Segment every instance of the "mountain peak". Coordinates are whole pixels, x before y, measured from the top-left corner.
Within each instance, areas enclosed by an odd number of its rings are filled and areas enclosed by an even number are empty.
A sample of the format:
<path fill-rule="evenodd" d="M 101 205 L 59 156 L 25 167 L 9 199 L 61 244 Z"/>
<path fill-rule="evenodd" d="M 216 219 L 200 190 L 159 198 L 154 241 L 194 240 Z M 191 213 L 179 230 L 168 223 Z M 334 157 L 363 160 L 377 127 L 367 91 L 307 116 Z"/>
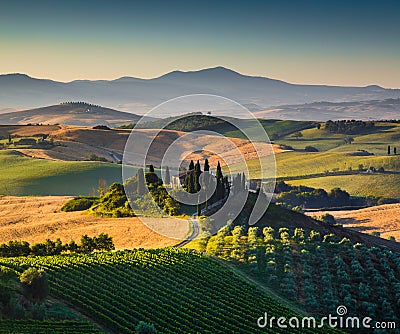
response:
<path fill-rule="evenodd" d="M 0 77 L 9 78 L 20 78 L 31 79 L 33 78 L 27 75 L 28 74 L 18 73 L 10 73 L 6 74 L 1 74 Z"/>
<path fill-rule="evenodd" d="M 215 67 L 197 70 L 191 71 L 187 71 L 175 70 L 166 74 L 154 79 L 180 79 L 185 78 L 202 79 L 200 78 L 209 79 L 223 79 L 237 77 L 245 77 L 244 75 L 222 66 Z"/>

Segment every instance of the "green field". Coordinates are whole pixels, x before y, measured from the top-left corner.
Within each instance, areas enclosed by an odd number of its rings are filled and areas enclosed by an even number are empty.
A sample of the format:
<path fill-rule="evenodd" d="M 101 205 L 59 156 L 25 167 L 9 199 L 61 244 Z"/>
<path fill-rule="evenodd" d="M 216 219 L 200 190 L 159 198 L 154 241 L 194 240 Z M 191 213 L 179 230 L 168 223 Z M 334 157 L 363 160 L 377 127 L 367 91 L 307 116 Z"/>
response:
<path fill-rule="evenodd" d="M 139 321 L 153 323 L 159 333 L 265 333 L 265 329 L 257 328 L 257 319 L 267 312 L 269 316 L 284 316 L 288 318 L 296 314 L 268 296 L 265 292 L 237 275 L 232 271 L 208 256 L 188 249 L 167 249 L 139 250 L 108 253 L 81 254 L 41 257 L 0 259 L 0 263 L 21 272 L 31 266 L 42 268 L 49 274 L 51 292 L 55 297 L 67 301 L 105 329 L 117 333 L 135 333 L 135 327 Z M 328 327 L 314 330 L 314 333 L 330 333 Z M 276 327 L 273 332 L 286 334 L 286 330 Z M 292 329 L 291 333 L 303 333 L 303 329 Z"/>
<path fill-rule="evenodd" d="M 255 120 L 240 120 L 240 126 L 246 133 L 250 137 L 254 140 L 264 140 L 265 138 L 260 132 L 259 124 L 261 124 L 271 140 L 280 136 L 287 134 L 312 126 L 312 122 L 303 121 L 281 120 L 263 120 L 259 119 L 257 123 Z M 230 137 L 246 139 L 243 133 L 239 130 L 233 130 L 229 129 L 225 131 L 220 132 L 224 135 Z"/>
<path fill-rule="evenodd" d="M 394 173 L 400 172 L 400 125 L 393 123 L 377 123 L 375 127 L 367 132 L 352 136 L 355 141 L 351 144 L 344 144 L 345 134 L 333 134 L 323 129 L 312 128 L 301 131 L 303 137 L 293 138 L 291 134 L 277 140 L 275 143 L 292 146 L 295 150 L 276 154 L 276 178 L 292 180 L 290 184 L 299 185 L 305 185 L 317 188 L 323 188 L 327 190 L 337 187 L 347 190 L 351 195 L 400 198 L 399 175 Z M 261 169 L 260 162 L 256 159 L 242 163 L 231 165 L 230 169 L 233 174 L 245 171 L 247 166 L 250 178 L 257 179 L 261 177 Z M 265 157 L 260 159 L 265 169 L 273 170 L 273 160 L 269 157 Z M 363 174 L 360 170 L 365 171 L 371 167 L 378 169 L 382 167 L 387 173 Z M 313 146 L 320 152 L 304 152 L 305 146 Z M 391 155 L 387 154 L 387 145 L 391 145 Z M 398 149 L 398 155 L 393 155 L 394 146 Z M 339 175 L 348 173 L 355 175 Z"/>
<path fill-rule="evenodd" d="M 291 146 L 295 149 L 302 150 L 307 146 L 312 146 L 316 148 L 320 151 L 334 151 L 345 152 L 350 151 L 365 150 L 376 155 L 387 155 L 387 145 L 395 146 L 400 150 L 400 125 L 395 123 L 376 123 L 375 128 L 368 132 L 356 135 L 349 135 L 354 138 L 353 144 L 344 144 L 344 138 L 347 136 L 343 134 L 334 134 L 324 130 L 323 128 L 319 129 L 313 128 L 301 131 L 302 137 L 298 138 L 293 138 L 291 134 L 276 141 L 277 143 Z"/>
<path fill-rule="evenodd" d="M 0 151 L 0 166 L 2 166 L 2 171 L 0 174 L 0 194 L 5 195 L 14 195 L 18 196 L 27 195 L 88 195 L 97 189 L 99 180 L 103 179 L 109 185 L 114 182 L 121 182 L 122 176 L 120 165 L 110 163 L 94 162 L 87 161 L 83 162 L 79 161 L 68 162 L 29 158 L 15 151 Z M 136 169 L 132 167 L 132 175 L 136 174 Z"/>
<path fill-rule="evenodd" d="M 360 174 L 356 175 L 349 175 L 329 176 L 314 178 L 286 181 L 288 183 L 292 185 L 303 185 L 315 188 L 322 188 L 328 191 L 336 187 L 346 190 L 351 195 L 364 197 L 373 195 L 377 197 L 394 198 L 400 199 L 400 174 Z"/>
<path fill-rule="evenodd" d="M 276 163 L 277 177 L 291 177 L 317 174 L 335 170 L 342 171 L 348 171 L 350 167 L 356 171 L 361 163 L 365 169 L 373 166 L 377 169 L 383 166 L 385 170 L 400 171 L 400 156 L 359 156 L 354 153 L 330 152 L 320 152 L 314 153 L 290 151 L 277 154 L 275 155 Z M 259 178 L 260 174 L 260 165 L 257 159 L 247 161 L 247 165 L 250 173 L 250 178 Z M 232 173 L 236 173 L 242 171 L 245 167 L 244 162 L 230 166 Z M 270 158 L 266 157 L 261 159 L 266 168 L 270 168 L 272 162 Z"/>

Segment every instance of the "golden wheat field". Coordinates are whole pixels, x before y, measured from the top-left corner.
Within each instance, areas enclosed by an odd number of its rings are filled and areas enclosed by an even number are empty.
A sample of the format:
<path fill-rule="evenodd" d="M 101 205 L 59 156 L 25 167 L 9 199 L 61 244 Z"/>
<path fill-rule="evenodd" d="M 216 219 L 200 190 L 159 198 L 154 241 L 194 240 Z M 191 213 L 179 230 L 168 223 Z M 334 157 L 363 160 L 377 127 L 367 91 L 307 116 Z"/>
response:
<path fill-rule="evenodd" d="M 333 215 L 338 223 L 342 224 L 346 227 L 352 228 L 361 232 L 367 233 L 378 232 L 380 233 L 381 237 L 386 239 L 390 236 L 394 236 L 398 242 L 400 239 L 400 204 L 386 204 L 357 210 L 341 211 L 324 211 Z M 318 216 L 325 212 L 310 212 L 306 214 L 313 216 L 314 215 Z"/>
<path fill-rule="evenodd" d="M 113 237 L 116 249 L 135 248 L 153 248 L 171 246 L 180 241 L 163 235 L 173 235 L 180 239 L 184 239 L 189 233 L 189 224 L 186 220 L 167 218 L 141 218 L 144 223 L 138 218 L 104 218 L 87 215 L 81 212 L 60 212 L 60 208 L 71 197 L 61 196 L 27 197 L 21 197 L 1 196 L 0 201 L 0 243 L 7 242 L 11 240 L 24 240 L 30 243 L 42 242 L 47 238 L 53 239 L 60 238 L 64 243 L 74 239 L 78 243 L 81 236 L 85 234 L 93 236 L 103 232 Z M 151 226 L 162 234 L 155 232 L 144 224 Z"/>

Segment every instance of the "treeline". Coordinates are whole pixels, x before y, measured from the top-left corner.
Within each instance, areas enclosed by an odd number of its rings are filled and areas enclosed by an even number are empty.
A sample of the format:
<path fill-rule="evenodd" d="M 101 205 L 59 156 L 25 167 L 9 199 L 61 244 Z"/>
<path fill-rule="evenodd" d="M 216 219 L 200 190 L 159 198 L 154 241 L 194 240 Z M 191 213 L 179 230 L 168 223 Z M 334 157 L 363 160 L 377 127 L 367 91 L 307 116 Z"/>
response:
<path fill-rule="evenodd" d="M 169 124 L 166 128 L 170 130 L 185 131 L 207 130 L 222 129 L 220 128 L 235 130 L 237 128 L 225 120 L 209 115 L 195 114 L 197 115 L 191 115 L 187 117 L 177 119 L 177 120 Z"/>
<path fill-rule="evenodd" d="M 376 122 L 392 123 L 400 123 L 400 119 L 390 119 L 386 120 L 377 120 Z"/>
<path fill-rule="evenodd" d="M 282 204 L 291 208 L 332 208 L 341 207 L 364 206 L 371 206 L 392 203 L 396 203 L 398 200 L 373 197 L 351 197 L 348 192 L 339 188 L 334 188 L 328 192 L 323 189 L 317 189 L 305 186 L 292 186 L 282 181 L 277 181 L 275 189 L 275 193 L 277 193 L 276 200 L 277 204 Z"/>
<path fill-rule="evenodd" d="M 233 131 L 238 130 L 235 126 L 231 124 L 227 121 L 223 119 L 209 115 L 204 115 L 200 112 L 195 112 L 182 116 L 184 117 L 172 117 L 158 121 L 147 122 L 142 124 L 138 124 L 138 128 L 164 128 L 170 130 L 183 131 L 187 132 L 199 130 L 212 130 L 221 133 L 225 131 Z M 169 124 L 166 127 L 165 124 Z"/>
<path fill-rule="evenodd" d="M 213 200 L 216 201 L 223 199 L 225 197 L 227 189 L 229 189 L 229 185 L 228 178 L 223 175 L 221 167 L 220 162 L 217 163 L 215 178 L 210 174 L 210 168 L 209 164 L 208 159 L 205 159 L 204 166 L 204 175 L 199 161 L 198 159 L 195 165 L 192 159 L 189 164 L 188 170 L 184 172 L 186 175 L 184 181 L 184 186 L 185 190 L 189 193 L 195 193 L 199 192 L 203 188 L 211 188 L 211 184 L 215 182 L 216 191 L 213 195 Z M 200 177 L 203 173 L 204 177 L 201 181 Z"/>
<path fill-rule="evenodd" d="M 128 123 L 126 124 L 122 124 L 114 127 L 114 129 L 131 129 L 135 128 L 135 124 L 133 123 Z"/>
<path fill-rule="evenodd" d="M 180 184 L 181 183 L 183 190 L 178 188 L 167 191 L 166 186 L 171 186 L 171 176 L 168 166 L 166 167 L 163 179 L 156 174 L 153 165 L 150 165 L 146 173 L 141 167 L 134 177 L 127 180 L 125 184 L 125 190 L 129 198 L 131 206 L 135 212 L 148 215 L 161 215 L 164 213 L 171 215 L 178 215 L 184 212 L 193 212 L 193 206 L 200 216 L 202 209 L 225 198 L 229 188 L 229 183 L 228 178 L 224 177 L 219 161 L 218 163 L 215 176 L 211 175 L 208 159 L 204 161 L 204 170 L 202 170 L 199 160 L 195 163 L 191 159 L 187 171 L 185 168 L 178 176 Z M 206 192 L 199 194 L 198 205 L 189 205 L 179 203 L 187 203 L 187 199 L 190 194 L 198 193 L 203 187 Z M 207 190 L 215 187 L 215 191 L 211 194 L 206 194 Z"/>
<path fill-rule="evenodd" d="M 332 133 L 339 134 L 359 134 L 363 132 L 368 129 L 374 128 L 376 123 L 372 122 L 367 122 L 359 120 L 339 120 L 335 121 L 329 120 L 325 123 L 325 129 L 330 132 Z"/>
<path fill-rule="evenodd" d="M 126 195 L 128 195 L 131 206 L 135 212 L 152 216 L 158 216 L 163 214 L 164 212 L 170 215 L 179 215 L 181 212 L 181 208 L 179 203 L 174 198 L 170 196 L 164 185 L 163 181 L 155 172 L 154 166 L 150 165 L 148 170 L 146 173 L 142 168 L 138 169 L 136 176 L 128 179 L 125 184 Z M 168 176 L 169 174 L 169 168 L 168 170 Z"/>
<path fill-rule="evenodd" d="M 26 241 L 13 240 L 6 243 L 0 244 L 0 257 L 36 256 L 58 255 L 65 252 L 76 253 L 91 253 L 96 250 L 99 251 L 110 251 L 115 249 L 115 247 L 112 238 L 105 233 L 101 233 L 97 236 L 91 237 L 87 235 L 83 235 L 80 240 L 80 244 L 78 244 L 72 240 L 69 243 L 63 244 L 60 238 L 59 238 L 54 241 L 48 239 L 44 242 L 31 245 Z"/>
<path fill-rule="evenodd" d="M 102 107 L 99 105 L 93 104 L 81 101 L 76 101 L 78 102 L 72 101 L 68 102 L 63 102 L 59 104 L 62 105 L 66 105 L 80 107 L 80 106 L 95 107 Z"/>

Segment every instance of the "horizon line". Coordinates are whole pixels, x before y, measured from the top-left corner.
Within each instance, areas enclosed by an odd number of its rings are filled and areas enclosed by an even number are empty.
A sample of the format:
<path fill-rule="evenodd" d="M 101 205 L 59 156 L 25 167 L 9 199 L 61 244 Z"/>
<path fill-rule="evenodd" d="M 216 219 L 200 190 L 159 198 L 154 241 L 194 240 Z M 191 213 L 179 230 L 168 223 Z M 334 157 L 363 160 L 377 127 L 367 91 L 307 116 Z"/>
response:
<path fill-rule="evenodd" d="M 158 76 L 147 78 L 143 78 L 134 76 L 126 75 L 114 78 L 104 79 L 76 79 L 68 81 L 63 81 L 52 78 L 40 77 L 31 76 L 30 74 L 19 72 L 4 73 L 0 73 L 0 76 L 17 75 L 26 76 L 32 79 L 45 80 L 67 84 L 79 81 L 87 81 L 91 82 L 102 81 L 116 81 L 124 78 L 129 79 L 141 80 L 146 81 L 155 80 L 167 75 L 177 72 L 184 73 L 194 73 L 209 70 L 223 69 L 245 77 L 257 78 L 261 78 L 285 83 L 292 85 L 315 86 L 337 87 L 360 88 L 364 88 L 374 86 L 385 89 L 400 89 L 400 87 L 387 87 L 377 84 L 373 84 L 373 83 L 361 86 L 353 85 L 340 85 L 336 84 L 316 83 L 304 83 L 284 81 L 284 80 L 268 77 L 260 75 L 251 75 L 242 73 L 227 67 L 220 65 L 218 65 L 213 67 L 209 67 L 192 70 L 185 70 L 175 69 L 164 73 Z"/>

